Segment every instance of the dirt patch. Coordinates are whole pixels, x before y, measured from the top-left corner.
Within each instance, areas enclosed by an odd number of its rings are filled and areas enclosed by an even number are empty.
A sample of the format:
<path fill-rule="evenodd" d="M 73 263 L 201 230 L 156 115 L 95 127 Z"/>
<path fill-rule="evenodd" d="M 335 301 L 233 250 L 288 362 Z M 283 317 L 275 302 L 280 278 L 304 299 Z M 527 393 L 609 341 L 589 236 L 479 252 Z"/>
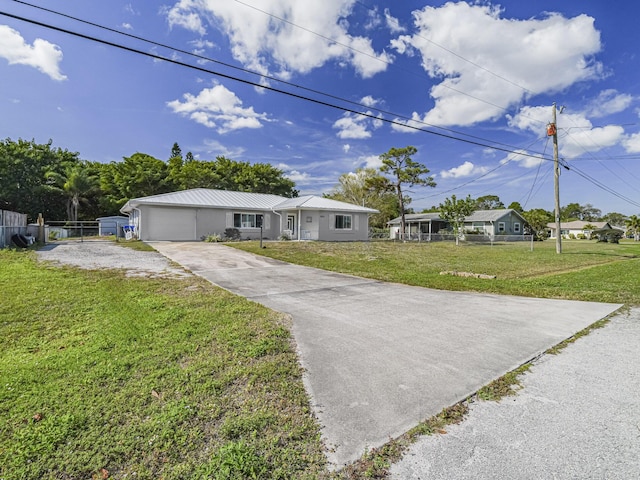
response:
<path fill-rule="evenodd" d="M 165 257 L 158 252 L 138 251 L 105 241 L 86 241 L 82 242 L 61 242 L 51 243 L 36 251 L 39 260 L 68 265 L 90 270 L 103 269 L 126 269 L 126 275 L 131 277 L 172 278 L 181 278 L 191 276 L 191 273 L 179 267 L 175 266 Z"/>

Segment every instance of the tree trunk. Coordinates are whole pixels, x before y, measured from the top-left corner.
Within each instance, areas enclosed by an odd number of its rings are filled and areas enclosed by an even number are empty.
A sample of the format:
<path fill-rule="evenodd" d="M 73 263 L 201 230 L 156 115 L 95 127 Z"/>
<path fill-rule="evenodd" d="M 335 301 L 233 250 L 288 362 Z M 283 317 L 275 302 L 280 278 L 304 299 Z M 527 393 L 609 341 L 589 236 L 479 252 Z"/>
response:
<path fill-rule="evenodd" d="M 403 241 L 406 241 L 406 224 L 405 217 L 404 204 L 401 187 L 399 182 L 396 186 L 401 216 L 401 237 Z"/>

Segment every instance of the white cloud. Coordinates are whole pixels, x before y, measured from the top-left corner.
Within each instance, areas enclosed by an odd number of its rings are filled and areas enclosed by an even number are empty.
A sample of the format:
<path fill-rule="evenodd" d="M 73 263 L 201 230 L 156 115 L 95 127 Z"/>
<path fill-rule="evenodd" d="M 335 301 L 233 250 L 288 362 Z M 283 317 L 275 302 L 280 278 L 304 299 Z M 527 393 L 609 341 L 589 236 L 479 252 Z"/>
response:
<path fill-rule="evenodd" d="M 284 78 L 290 77 L 291 73 L 306 73 L 331 61 L 352 66 L 361 77 L 367 78 L 385 70 L 394 57 L 386 52 L 375 52 L 369 38 L 350 34 L 346 19 L 354 5 L 354 0 L 326 0 L 322 2 L 302 2 L 294 0 L 263 0 L 254 8 L 238 2 L 214 0 L 181 0 L 163 11 L 171 26 L 181 26 L 204 36 L 205 31 L 203 19 L 208 18 L 216 24 L 216 28 L 229 38 L 234 58 L 250 69 L 266 74 L 274 72 Z"/>
<path fill-rule="evenodd" d="M 640 153 L 640 133 L 636 133 L 626 137 L 623 141 L 623 145 L 628 153 Z"/>
<path fill-rule="evenodd" d="M 366 106 L 371 107 L 376 106 L 379 102 L 379 100 L 374 98 L 370 95 L 367 95 L 360 100 L 360 103 Z"/>
<path fill-rule="evenodd" d="M 170 27 L 178 26 L 195 32 L 202 36 L 206 34 L 206 30 L 204 26 L 200 15 L 192 9 L 197 9 L 200 2 L 193 0 L 181 0 L 172 7 L 162 7 L 160 12 L 166 16 Z"/>
<path fill-rule="evenodd" d="M 510 153 L 504 158 L 499 162 L 502 164 L 509 162 L 514 162 L 518 164 L 524 168 L 534 168 L 538 166 L 541 162 L 546 161 L 542 159 L 530 156 L 526 150 L 521 149 L 514 152 Z"/>
<path fill-rule="evenodd" d="M 262 128 L 262 121 L 268 121 L 267 114 L 254 112 L 253 107 L 243 108 L 242 102 L 234 93 L 223 86 L 218 84 L 211 88 L 205 88 L 196 96 L 189 93 L 183 95 L 184 103 L 177 99 L 166 103 L 174 112 L 187 116 L 193 120 L 210 128 L 217 128 L 218 133 L 222 134 L 231 131 L 244 128 Z"/>
<path fill-rule="evenodd" d="M 342 117 L 333 124 L 333 128 L 338 129 L 337 136 L 342 139 L 363 139 L 372 137 L 371 129 L 376 129 L 381 127 L 383 123 L 379 118 L 373 118 L 365 116 L 353 114 L 349 112 L 345 112 Z M 372 112 L 368 111 L 367 114 L 372 115 Z"/>
<path fill-rule="evenodd" d="M 457 167 L 456 167 L 440 172 L 440 176 L 443 178 L 460 178 L 467 177 L 473 175 L 479 175 L 485 173 L 488 169 L 485 167 L 475 166 L 471 161 L 466 161 Z"/>
<path fill-rule="evenodd" d="M 7 59 L 10 65 L 18 64 L 34 67 L 54 80 L 61 81 L 67 78 L 60 70 L 59 65 L 64 55 L 58 46 L 47 41 L 39 38 L 34 41 L 32 45 L 27 44 L 19 32 L 5 25 L 0 25 L 0 57 Z"/>
<path fill-rule="evenodd" d="M 230 148 L 217 140 L 208 139 L 204 141 L 204 147 L 203 151 L 209 156 L 224 156 L 230 158 L 235 158 L 239 157 L 244 154 L 245 150 L 243 147 Z M 196 154 L 195 157 L 198 158 L 200 154 Z"/>
<path fill-rule="evenodd" d="M 594 28 L 594 19 L 584 14 L 568 19 L 558 14 L 552 13 L 541 19 L 518 20 L 501 17 L 503 11 L 498 7 L 488 5 L 448 2 L 440 8 L 428 6 L 413 12 L 417 34 L 401 36 L 391 43 L 398 53 L 419 53 L 422 58 L 422 66 L 431 78 L 440 79 L 440 83 L 432 87 L 430 93 L 435 100 L 435 107 L 422 116 L 425 122 L 440 125 L 470 125 L 483 121 L 496 119 L 503 114 L 503 107 L 509 107 L 536 93 L 559 91 L 577 82 L 601 77 L 602 65 L 591 58 L 601 49 L 599 32 Z M 479 69 L 479 64 L 488 70 Z"/>
<path fill-rule="evenodd" d="M 121 24 L 121 28 L 125 29 L 126 30 L 133 30 L 133 26 L 129 23 L 125 22 Z"/>
<path fill-rule="evenodd" d="M 601 127 L 594 127 L 589 119 L 582 113 L 573 114 L 566 112 L 557 116 L 559 154 L 564 158 L 570 159 L 582 155 L 616 145 L 624 140 L 624 129 L 617 125 L 609 125 Z M 544 135 L 546 131 L 546 124 L 551 120 L 552 114 L 551 106 L 539 106 L 537 107 L 523 107 L 514 117 L 508 116 L 508 121 L 510 126 L 518 129 L 531 131 L 539 135 Z"/>
<path fill-rule="evenodd" d="M 130 3 L 128 3 L 123 6 L 124 11 L 132 15 L 140 15 L 140 13 L 134 9 L 133 5 Z"/>
<path fill-rule="evenodd" d="M 344 144 L 342 148 L 343 150 L 343 152 L 348 153 L 350 151 L 351 147 L 349 144 Z"/>
<path fill-rule="evenodd" d="M 291 170 L 285 174 L 285 177 L 293 181 L 297 184 L 307 184 L 311 183 L 311 179 L 312 179 L 311 175 L 305 172 L 301 172 L 296 170 Z"/>
<path fill-rule="evenodd" d="M 623 111 L 630 106 L 634 99 L 632 95 L 619 93 L 616 89 L 608 89 L 601 92 L 597 98 L 590 102 L 585 115 L 596 118 L 605 116 Z"/>
<path fill-rule="evenodd" d="M 417 133 L 419 128 L 424 128 L 425 126 L 417 113 L 413 112 L 411 120 L 407 120 L 399 118 L 395 118 L 391 124 L 392 130 L 399 132 L 408 133 Z M 416 128 L 409 128 L 414 127 Z"/>
<path fill-rule="evenodd" d="M 405 31 L 406 29 L 400 25 L 399 21 L 394 17 L 390 14 L 390 10 L 387 8 L 385 8 L 384 12 L 387 28 L 393 33 L 399 33 Z"/>
<path fill-rule="evenodd" d="M 377 170 L 378 169 L 382 166 L 382 161 L 378 155 L 372 155 L 368 156 L 362 157 L 359 158 L 359 162 L 364 165 L 365 168 L 373 168 Z"/>

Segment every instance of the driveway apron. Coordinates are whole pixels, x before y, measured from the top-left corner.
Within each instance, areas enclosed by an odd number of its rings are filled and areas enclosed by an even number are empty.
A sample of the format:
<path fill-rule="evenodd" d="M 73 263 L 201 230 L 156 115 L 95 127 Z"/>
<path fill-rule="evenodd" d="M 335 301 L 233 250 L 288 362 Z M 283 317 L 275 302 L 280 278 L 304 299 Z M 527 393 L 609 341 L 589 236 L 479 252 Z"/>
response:
<path fill-rule="evenodd" d="M 292 331 L 305 372 L 304 381 L 314 410 L 321 424 L 329 461 L 337 468 L 357 459 L 369 448 L 378 447 L 447 407 L 465 398 L 487 383 L 537 356 L 549 348 L 618 309 L 623 305 L 445 291 L 387 283 L 300 266 L 258 256 L 219 244 L 188 242 L 152 242 L 153 247 L 170 259 L 219 286 L 292 317 Z"/>

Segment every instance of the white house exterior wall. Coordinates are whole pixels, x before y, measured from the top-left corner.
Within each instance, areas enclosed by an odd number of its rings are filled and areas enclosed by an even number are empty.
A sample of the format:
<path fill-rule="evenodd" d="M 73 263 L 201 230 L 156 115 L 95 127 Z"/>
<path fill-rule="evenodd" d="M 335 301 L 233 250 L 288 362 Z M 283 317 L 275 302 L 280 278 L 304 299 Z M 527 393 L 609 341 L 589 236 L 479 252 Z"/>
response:
<path fill-rule="evenodd" d="M 321 211 L 319 214 L 319 239 L 325 241 L 364 241 L 368 240 L 368 214 L 366 213 L 331 211 Z M 352 228 L 349 230 L 339 230 L 335 229 L 335 215 L 352 215 Z"/>

